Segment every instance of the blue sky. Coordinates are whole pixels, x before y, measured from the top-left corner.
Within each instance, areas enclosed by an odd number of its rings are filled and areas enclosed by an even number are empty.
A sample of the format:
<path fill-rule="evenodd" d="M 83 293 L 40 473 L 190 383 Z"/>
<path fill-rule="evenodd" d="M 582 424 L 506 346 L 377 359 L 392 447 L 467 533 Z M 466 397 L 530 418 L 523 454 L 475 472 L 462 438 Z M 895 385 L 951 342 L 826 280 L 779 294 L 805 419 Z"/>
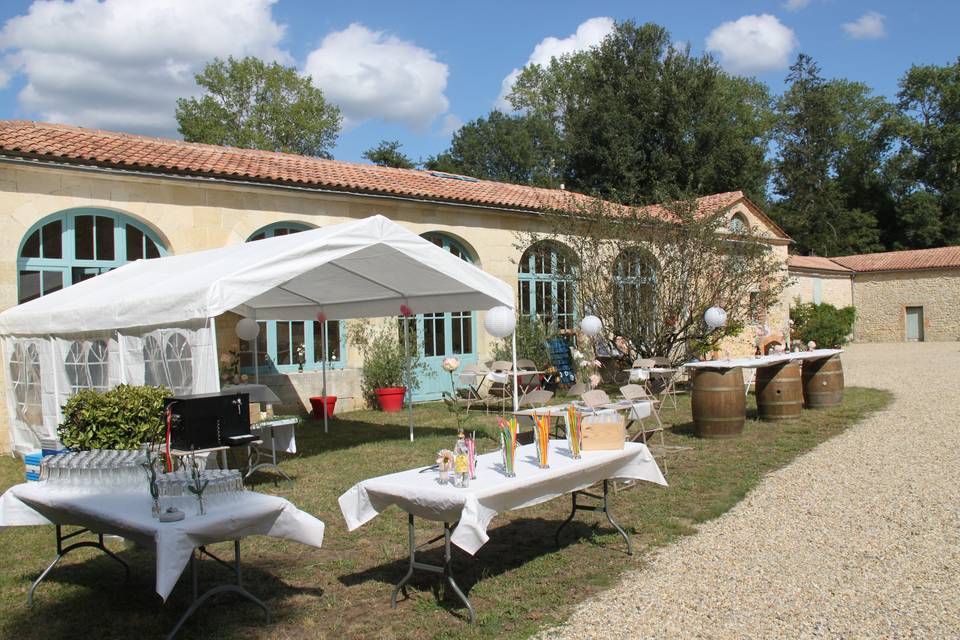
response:
<path fill-rule="evenodd" d="M 780 93 L 787 67 L 801 50 L 815 57 L 826 77 L 845 77 L 866 83 L 877 92 L 894 98 L 898 80 L 912 64 L 950 64 L 960 53 L 955 27 L 960 23 L 960 3 L 945 0 L 913 1 L 838 0 L 566 2 L 379 2 L 327 3 L 287 0 L 93 0 L 1 3 L 0 117 L 37 119 L 175 137 L 175 98 L 197 91 L 191 76 L 214 56 L 254 55 L 291 64 L 310 76 L 343 111 L 348 121 L 333 155 L 340 160 L 361 161 L 363 151 L 384 139 L 398 139 L 414 160 L 444 150 L 457 124 L 487 114 L 499 100 L 505 78 L 531 60 L 548 59 L 550 54 L 590 46 L 616 21 L 658 22 L 697 53 L 710 50 L 730 72 L 756 76 Z"/>

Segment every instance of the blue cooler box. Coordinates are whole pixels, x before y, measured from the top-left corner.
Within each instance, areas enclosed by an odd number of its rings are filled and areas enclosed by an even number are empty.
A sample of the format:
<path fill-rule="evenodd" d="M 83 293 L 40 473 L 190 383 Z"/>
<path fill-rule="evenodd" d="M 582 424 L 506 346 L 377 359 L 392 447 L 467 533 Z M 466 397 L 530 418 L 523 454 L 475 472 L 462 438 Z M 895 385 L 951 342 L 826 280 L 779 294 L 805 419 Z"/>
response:
<path fill-rule="evenodd" d="M 42 458 L 44 457 L 42 452 L 39 451 L 24 455 L 25 473 L 26 481 L 35 481 L 39 480 L 40 474 L 40 466 Z"/>

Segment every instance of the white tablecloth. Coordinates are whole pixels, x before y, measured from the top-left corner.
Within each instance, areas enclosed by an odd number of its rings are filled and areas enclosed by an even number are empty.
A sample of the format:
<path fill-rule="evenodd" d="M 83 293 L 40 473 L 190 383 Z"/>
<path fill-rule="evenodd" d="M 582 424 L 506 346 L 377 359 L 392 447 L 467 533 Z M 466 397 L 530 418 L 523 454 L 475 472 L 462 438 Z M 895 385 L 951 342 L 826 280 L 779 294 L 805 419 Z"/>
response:
<path fill-rule="evenodd" d="M 251 426 L 251 433 L 262 439 L 264 448 L 269 448 L 270 444 L 270 428 L 272 427 L 276 452 L 295 454 L 297 451 L 295 435 L 295 428 L 299 424 L 299 420 L 295 419 L 284 419 L 282 420 L 269 421 L 262 423 L 258 423 Z"/>
<path fill-rule="evenodd" d="M 579 401 L 570 402 L 536 408 L 530 408 L 516 411 L 511 414 L 520 417 L 527 417 L 535 415 L 543 416 L 549 413 L 553 417 L 562 415 L 566 421 L 567 408 L 572 405 L 576 407 L 578 412 L 586 414 L 629 410 L 628 419 L 633 420 L 641 419 L 651 416 L 653 402 L 648 400 L 637 400 L 633 401 L 621 399 L 595 408 L 589 407 Z"/>
<path fill-rule="evenodd" d="M 98 533 L 120 535 L 156 552 L 156 591 L 165 601 L 186 566 L 193 550 L 199 546 L 256 535 L 266 535 L 290 540 L 317 547 L 323 543 L 324 523 L 297 508 L 286 499 L 248 491 L 234 499 L 211 499 L 205 515 L 198 516 L 188 509 L 185 519 L 178 522 L 162 523 L 151 516 L 151 500 L 147 493 L 81 494 L 74 490 L 56 489 L 32 482 L 13 486 L 0 497 L 0 527 L 46 524 L 54 524 L 82 526 Z"/>
<path fill-rule="evenodd" d="M 843 349 L 819 349 L 811 351 L 792 352 L 782 354 L 719 360 L 690 362 L 682 366 L 690 368 L 715 369 L 750 368 L 762 368 L 796 360 L 822 359 L 843 353 Z"/>
<path fill-rule="evenodd" d="M 626 443 L 624 450 L 583 452 L 581 460 L 574 460 L 564 440 L 551 440 L 548 458 L 550 469 L 541 469 L 537 466 L 535 444 L 518 447 L 515 464 L 516 477 L 510 479 L 503 474 L 500 451 L 477 457 L 477 476 L 465 490 L 437 483 L 438 473 L 434 470 L 421 473 L 419 468 L 361 481 L 339 497 L 339 505 L 351 532 L 370 520 L 392 504 L 417 517 L 440 522 L 459 522 L 451 538 L 452 542 L 472 555 L 489 539 L 486 530 L 490 522 L 499 512 L 532 506 L 573 491 L 582 490 L 603 479 L 626 479 L 645 480 L 666 486 L 666 482 L 648 449 L 640 443 Z"/>

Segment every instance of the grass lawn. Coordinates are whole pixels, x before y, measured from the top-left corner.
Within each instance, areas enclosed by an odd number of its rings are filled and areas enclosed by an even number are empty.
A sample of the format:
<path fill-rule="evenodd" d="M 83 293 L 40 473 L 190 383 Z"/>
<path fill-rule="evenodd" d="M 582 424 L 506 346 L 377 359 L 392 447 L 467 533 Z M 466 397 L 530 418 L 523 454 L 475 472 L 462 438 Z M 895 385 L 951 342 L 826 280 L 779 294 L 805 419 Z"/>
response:
<path fill-rule="evenodd" d="M 635 556 L 626 556 L 623 541 L 599 514 L 581 513 L 565 531 L 563 549 L 554 549 L 552 533 L 569 512 L 568 496 L 523 510 L 501 514 L 489 527 L 490 540 L 473 558 L 455 549 L 457 578 L 477 609 L 478 624 L 470 626 L 454 596 L 444 594 L 435 578 L 417 573 L 408 599 L 389 609 L 391 586 L 403 576 L 407 565 L 406 516 L 392 508 L 351 534 L 346 531 L 336 498 L 360 479 L 432 463 L 436 450 L 455 444 L 455 422 L 440 403 L 416 407 L 416 443 L 408 442 L 405 414 L 353 411 L 330 422 L 330 434 L 324 436 L 321 423 L 310 421 L 297 432 L 299 454 L 281 463 L 295 481 L 274 486 L 267 476 L 254 477 L 255 489 L 285 497 L 326 522 L 326 538 L 322 550 L 263 537 L 244 540 L 245 585 L 272 608 L 274 623 L 266 626 L 257 607 L 228 597 L 202 609 L 180 634 L 184 638 L 475 638 L 526 637 L 541 627 L 564 620 L 573 605 L 615 582 L 620 572 L 641 566 L 651 549 L 695 532 L 697 524 L 726 512 L 768 473 L 890 403 L 888 392 L 849 387 L 842 407 L 804 412 L 801 420 L 788 423 L 763 423 L 749 419 L 742 437 L 708 441 L 691 435 L 689 398 L 681 395 L 679 411 L 664 410 L 664 423 L 673 425 L 666 443 L 690 448 L 666 453 L 669 488 L 643 483 L 613 495 L 610 503 L 619 522 L 633 535 Z M 32 610 L 25 605 L 29 584 L 54 556 L 53 527 L 21 527 L 0 531 L 0 637 L 75 638 L 163 637 L 190 603 L 189 571 L 164 605 L 154 593 L 154 555 L 111 542 L 133 568 L 131 584 L 123 584 L 121 567 L 95 550 L 73 551 L 38 589 Z M 0 462 L 0 491 L 23 480 L 22 462 L 5 457 Z M 211 562 L 203 562 L 200 585 L 229 576 Z M 418 520 L 423 541 L 441 530 Z M 440 555 L 436 547 L 426 552 L 426 561 L 438 562 Z M 482 439 L 478 446 L 484 452 L 496 448 L 492 440 Z M 481 421 L 494 419 L 480 414 L 473 424 L 479 433 Z M 214 549 L 229 554 L 230 545 L 216 545 Z M 751 399 L 747 417 L 755 414 Z"/>

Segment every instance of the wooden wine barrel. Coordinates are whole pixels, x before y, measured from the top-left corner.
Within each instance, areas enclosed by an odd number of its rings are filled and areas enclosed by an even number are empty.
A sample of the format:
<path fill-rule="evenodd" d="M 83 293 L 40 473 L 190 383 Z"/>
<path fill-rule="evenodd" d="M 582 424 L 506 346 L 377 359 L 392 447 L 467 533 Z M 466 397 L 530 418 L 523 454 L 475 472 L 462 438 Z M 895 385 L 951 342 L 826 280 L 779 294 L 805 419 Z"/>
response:
<path fill-rule="evenodd" d="M 696 372 L 693 382 L 692 397 L 692 411 L 696 433 L 702 437 L 729 437 L 739 435 L 743 429 L 745 417 L 745 396 L 742 370 L 738 368 L 718 370 L 701 369 Z"/>
<path fill-rule="evenodd" d="M 803 399 L 800 364 L 796 360 L 785 363 L 767 367 L 758 368 L 755 383 L 755 387 L 758 415 L 760 419 L 767 421 L 785 420 L 799 418 L 803 405 Z"/>
<path fill-rule="evenodd" d="M 804 361 L 802 369 L 802 380 L 804 403 L 807 408 L 816 408 L 836 406 L 842 404 L 844 384 L 843 372 L 841 360 L 838 354 L 830 357 Z"/>

